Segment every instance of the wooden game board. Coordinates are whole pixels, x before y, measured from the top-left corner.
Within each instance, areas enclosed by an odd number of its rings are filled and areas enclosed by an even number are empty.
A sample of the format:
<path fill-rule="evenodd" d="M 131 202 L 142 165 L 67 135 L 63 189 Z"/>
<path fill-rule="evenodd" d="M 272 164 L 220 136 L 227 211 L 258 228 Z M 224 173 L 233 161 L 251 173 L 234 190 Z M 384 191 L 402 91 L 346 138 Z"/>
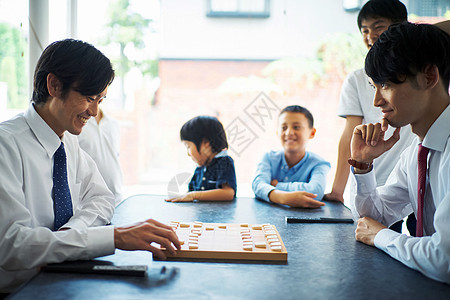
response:
<path fill-rule="evenodd" d="M 183 259 L 220 259 L 243 260 L 282 261 L 287 261 L 287 251 L 281 238 L 275 226 L 268 224 L 218 224 L 220 223 L 184 222 L 173 221 L 169 224 L 175 231 L 182 243 L 181 250 L 178 250 L 177 255 L 173 256 L 164 249 L 165 253 L 170 260 Z"/>

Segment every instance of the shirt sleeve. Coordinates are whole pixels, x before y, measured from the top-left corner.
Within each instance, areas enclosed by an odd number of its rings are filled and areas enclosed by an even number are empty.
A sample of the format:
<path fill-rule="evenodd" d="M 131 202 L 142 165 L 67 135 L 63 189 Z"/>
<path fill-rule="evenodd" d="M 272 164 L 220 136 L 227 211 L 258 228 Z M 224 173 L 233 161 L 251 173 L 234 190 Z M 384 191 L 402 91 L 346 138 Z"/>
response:
<path fill-rule="evenodd" d="M 354 174 L 356 181 L 356 195 L 350 199 L 350 203 L 354 217 L 357 218 L 368 216 L 387 226 L 391 225 L 409 215 L 413 210 L 409 198 L 407 177 L 404 158 L 400 160 L 394 168 L 385 185 L 377 188 L 375 174 L 374 170 L 365 174 Z"/>
<path fill-rule="evenodd" d="M 388 229 L 381 230 L 376 236 L 374 242 L 376 247 L 380 249 L 409 267 L 416 270 L 433 279 L 450 284 L 450 213 L 450 190 L 444 199 L 436 209 L 434 220 L 435 233 L 430 236 L 420 237 L 413 237 L 398 233 Z"/>
<path fill-rule="evenodd" d="M 433 225 L 436 231 L 431 236 L 415 237 L 400 234 L 389 229 L 383 229 L 376 236 L 374 242 L 375 246 L 409 267 L 416 270 L 433 279 L 444 282 L 450 283 L 450 191 L 447 191 L 444 199 L 436 208 Z M 412 210 L 409 199 L 407 177 L 404 167 L 405 160 L 401 159 L 394 169 L 385 186 L 377 188 L 373 171 L 366 174 L 356 176 L 357 188 L 357 194 L 351 204 L 352 212 L 356 213 L 355 217 L 361 217 L 368 216 L 387 226 L 407 216 Z"/>
<path fill-rule="evenodd" d="M 220 159 L 219 164 L 220 164 L 217 176 L 216 187 L 217 188 L 221 188 L 224 183 L 227 183 L 235 192 L 235 196 L 236 194 L 237 187 L 235 169 L 233 161 L 231 157 L 227 156 Z"/>
<path fill-rule="evenodd" d="M 349 74 L 344 81 L 340 94 L 340 98 L 338 108 L 338 116 L 343 117 L 350 115 L 359 116 L 364 116 L 363 111 L 360 102 L 358 94 L 358 90 L 357 75 L 356 71 Z"/>
<path fill-rule="evenodd" d="M 21 164 L 20 151 L 11 139 L 2 139 L 0 146 L 0 201 L 1 205 L 0 216 L 0 269 L 8 271 L 25 270 L 49 263 L 61 262 L 65 260 L 88 259 L 114 253 L 113 226 L 103 226 L 95 228 L 85 228 L 54 232 L 44 226 L 36 227 L 31 213 L 25 204 L 30 201 L 38 201 L 38 199 L 26 199 L 21 187 L 23 186 L 23 170 Z"/>
<path fill-rule="evenodd" d="M 269 197 L 269 193 L 276 188 L 270 184 L 271 180 L 271 165 L 270 160 L 269 153 L 265 153 L 262 159 L 258 164 L 256 174 L 254 179 L 252 183 L 252 187 L 254 194 L 255 192 L 256 197 L 264 200 L 270 202 Z"/>
<path fill-rule="evenodd" d="M 310 193 L 317 194 L 317 197 L 314 199 L 321 200 L 323 197 L 326 186 L 326 177 L 331 168 L 329 162 L 322 162 L 313 167 L 308 182 L 279 182 L 276 187 L 277 189 L 290 192 L 295 191 L 305 191 Z"/>

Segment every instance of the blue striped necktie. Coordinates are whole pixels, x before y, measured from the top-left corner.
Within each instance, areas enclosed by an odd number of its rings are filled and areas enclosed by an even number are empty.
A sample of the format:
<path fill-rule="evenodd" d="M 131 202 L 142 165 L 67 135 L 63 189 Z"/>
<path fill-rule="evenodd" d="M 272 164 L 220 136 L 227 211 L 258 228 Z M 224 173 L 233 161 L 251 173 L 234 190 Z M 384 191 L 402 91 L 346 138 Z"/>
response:
<path fill-rule="evenodd" d="M 54 230 L 58 230 L 62 226 L 67 223 L 73 214 L 72 203 L 68 182 L 67 175 L 66 154 L 64 149 L 64 145 L 62 141 L 60 146 L 57 150 L 54 155 L 53 176 L 53 187 L 54 215 Z"/>

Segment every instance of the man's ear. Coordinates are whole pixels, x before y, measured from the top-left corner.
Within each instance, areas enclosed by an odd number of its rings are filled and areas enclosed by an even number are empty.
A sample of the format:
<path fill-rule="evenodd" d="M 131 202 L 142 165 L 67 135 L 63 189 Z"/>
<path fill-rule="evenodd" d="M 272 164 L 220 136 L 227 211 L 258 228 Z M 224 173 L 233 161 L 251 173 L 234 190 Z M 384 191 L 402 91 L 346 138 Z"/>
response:
<path fill-rule="evenodd" d="M 433 88 L 438 84 L 439 80 L 439 71 L 436 65 L 430 65 L 426 66 L 423 72 L 425 74 L 426 84 L 427 89 L 429 89 Z"/>
<path fill-rule="evenodd" d="M 47 87 L 49 95 L 53 97 L 60 97 L 62 92 L 62 85 L 59 79 L 54 74 L 50 73 L 47 76 Z"/>
<path fill-rule="evenodd" d="M 313 139 L 314 138 L 316 133 L 316 129 L 314 128 L 312 128 L 310 133 L 310 137 L 308 138 Z"/>

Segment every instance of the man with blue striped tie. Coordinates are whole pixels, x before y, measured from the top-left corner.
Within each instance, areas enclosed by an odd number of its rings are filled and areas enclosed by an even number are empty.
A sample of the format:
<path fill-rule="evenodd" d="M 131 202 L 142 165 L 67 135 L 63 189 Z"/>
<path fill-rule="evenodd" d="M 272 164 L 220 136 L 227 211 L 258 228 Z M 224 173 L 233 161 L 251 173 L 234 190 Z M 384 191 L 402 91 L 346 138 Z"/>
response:
<path fill-rule="evenodd" d="M 35 274 L 42 265 L 70 260 L 89 259 L 114 253 L 115 249 L 151 251 L 155 256 L 164 259 L 164 253 L 150 244 L 155 241 L 174 253 L 180 244 L 173 230 L 168 226 L 150 219 L 137 224 L 121 228 L 109 225 L 114 212 L 115 200 L 113 194 L 109 191 L 92 158 L 80 148 L 76 137 L 90 118 L 97 115 L 99 105 L 106 96 L 108 88 L 114 78 L 114 72 L 110 60 L 92 45 L 78 40 L 68 39 L 52 43 L 45 49 L 36 66 L 32 102 L 25 112 L 0 124 L 0 295 L 10 292 Z"/>

